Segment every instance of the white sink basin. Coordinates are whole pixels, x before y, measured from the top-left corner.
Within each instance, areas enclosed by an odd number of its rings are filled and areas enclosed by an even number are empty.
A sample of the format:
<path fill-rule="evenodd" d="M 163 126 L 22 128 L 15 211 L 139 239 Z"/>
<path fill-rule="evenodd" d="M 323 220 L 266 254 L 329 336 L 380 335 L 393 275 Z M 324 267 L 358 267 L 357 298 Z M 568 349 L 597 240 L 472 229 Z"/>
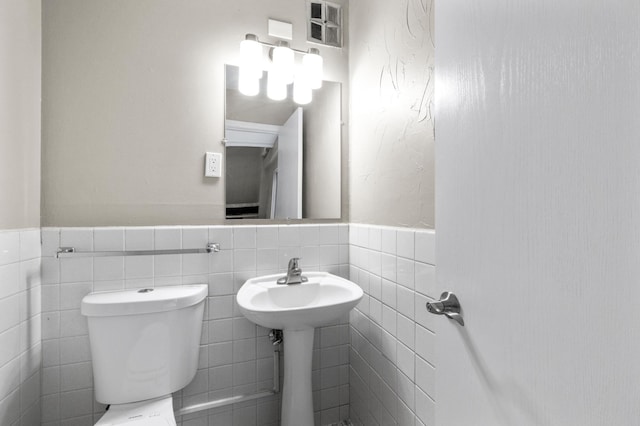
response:
<path fill-rule="evenodd" d="M 363 291 L 357 284 L 326 272 L 302 272 L 309 280 L 303 284 L 279 285 L 275 282 L 284 275 L 282 274 L 258 277 L 246 281 L 237 294 L 237 301 L 241 311 L 249 320 L 264 327 L 287 330 L 299 330 L 318 327 L 333 322 L 356 306 L 363 296 Z"/>
<path fill-rule="evenodd" d="M 303 426 L 314 425 L 311 370 L 314 335 L 315 327 L 326 325 L 336 320 L 356 306 L 363 296 L 363 290 L 355 283 L 325 272 L 302 272 L 308 281 L 300 284 L 278 285 L 277 281 L 283 274 L 259 277 L 246 281 L 237 294 L 237 301 L 241 311 L 249 320 L 264 327 L 284 330 L 284 378 L 282 400 L 281 426 Z"/>

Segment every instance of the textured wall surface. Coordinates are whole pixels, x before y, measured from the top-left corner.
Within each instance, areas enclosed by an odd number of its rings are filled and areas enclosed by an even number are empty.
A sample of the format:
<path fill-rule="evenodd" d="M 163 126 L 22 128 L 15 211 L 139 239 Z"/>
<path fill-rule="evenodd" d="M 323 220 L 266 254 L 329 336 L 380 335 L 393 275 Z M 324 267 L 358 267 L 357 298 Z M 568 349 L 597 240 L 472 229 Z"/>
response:
<path fill-rule="evenodd" d="M 344 276 L 348 275 L 348 225 L 303 225 L 297 226 L 147 227 L 109 228 L 43 228 L 42 345 L 43 351 L 42 392 L 42 425 L 50 426 L 60 423 L 91 426 L 103 414 L 104 406 L 94 402 L 91 360 L 86 319 L 80 315 L 80 303 L 83 296 L 92 291 L 202 283 L 210 284 L 200 354 L 200 366 L 193 382 L 173 397 L 176 407 L 272 388 L 273 358 L 267 330 L 247 321 L 238 310 L 235 301 L 237 290 L 248 278 L 285 271 L 289 258 L 299 255 L 303 270 L 321 270 Z M 349 418 L 348 356 L 349 350 L 348 316 L 342 320 L 317 330 L 315 335 L 313 365 L 314 407 L 316 411 L 316 425 L 324 425 Z M 277 426 L 281 409 L 278 396 L 193 414 L 177 420 L 184 426 L 207 424 L 211 426 Z M 221 243 L 220 253 L 153 256 L 77 258 L 56 259 L 55 252 L 60 245 L 73 246 L 80 250 L 203 248 L 208 241 Z"/>
<path fill-rule="evenodd" d="M 435 233 L 430 231 L 351 224 L 350 229 L 350 278 L 361 286 L 365 293 L 362 301 L 351 314 L 350 326 L 351 338 L 350 365 L 350 395 L 351 419 L 356 426 L 433 426 L 435 417 L 435 339 L 434 328 L 436 317 L 427 312 L 425 303 L 435 297 Z"/>
<path fill-rule="evenodd" d="M 41 331 L 41 318 L 40 229 L 25 229 L 18 231 L 0 231 L 0 424 L 4 426 L 30 426 L 39 425 L 40 413 Z"/>
<path fill-rule="evenodd" d="M 350 222 L 425 228 L 433 228 L 435 224 L 434 211 L 434 123 L 432 103 L 434 89 L 433 72 L 434 49 L 433 32 L 434 5 L 432 0 L 404 0 L 400 2 L 381 0 L 351 0 L 349 30 L 351 40 L 349 61 L 350 71 L 350 161 L 349 166 L 350 200 Z"/>
<path fill-rule="evenodd" d="M 141 0 L 133 2 L 125 0 L 47 0 L 43 5 L 43 226 L 167 225 L 200 225 L 220 223 L 224 220 L 224 178 L 203 178 L 204 152 L 222 152 L 224 147 L 220 142 L 224 135 L 224 63 L 237 64 L 240 44 L 246 33 L 255 33 L 264 41 L 275 41 L 267 36 L 267 17 L 293 22 L 294 39 L 291 47 L 306 50 L 306 3 L 299 0 L 254 1 L 190 0 Z M 325 79 L 347 83 L 347 50 L 320 47 L 325 63 Z"/>
<path fill-rule="evenodd" d="M 0 229 L 10 229 L 40 226 L 40 162 L 41 38 L 41 2 L 37 0 L 26 0 L 22 1 L 2 0 L 0 4 Z"/>

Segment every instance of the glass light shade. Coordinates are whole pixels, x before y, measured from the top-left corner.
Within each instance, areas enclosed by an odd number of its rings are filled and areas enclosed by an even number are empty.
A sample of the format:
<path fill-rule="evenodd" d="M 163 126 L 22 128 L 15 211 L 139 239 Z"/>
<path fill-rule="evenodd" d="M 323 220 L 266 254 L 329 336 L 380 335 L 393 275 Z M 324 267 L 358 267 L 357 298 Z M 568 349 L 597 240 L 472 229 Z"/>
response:
<path fill-rule="evenodd" d="M 267 92 L 267 96 L 271 99 L 277 101 L 284 100 L 287 96 L 287 84 L 283 81 L 279 72 L 273 68 L 268 71 Z"/>
<path fill-rule="evenodd" d="M 304 55 L 302 60 L 303 64 L 304 71 L 309 79 L 310 89 L 318 89 L 322 87 L 323 75 L 323 59 L 318 53 L 312 52 Z"/>
<path fill-rule="evenodd" d="M 300 105 L 304 105 L 309 104 L 312 100 L 312 91 L 308 77 L 307 73 L 301 72 L 296 72 L 293 88 L 293 98 L 294 102 Z"/>
<path fill-rule="evenodd" d="M 287 46 L 278 46 L 274 48 L 272 58 L 275 72 L 280 73 L 280 78 L 285 84 L 289 84 L 293 83 L 294 65 L 294 51 Z"/>
<path fill-rule="evenodd" d="M 262 74 L 262 46 L 256 41 L 257 37 L 253 38 L 247 38 L 240 43 L 240 69 L 247 73 L 254 75 L 255 78 L 259 79 Z M 248 33 L 247 37 L 252 36 Z"/>
<path fill-rule="evenodd" d="M 243 95 L 250 96 L 255 96 L 259 93 L 260 89 L 260 79 L 255 77 L 255 74 L 250 71 L 244 68 L 240 68 L 239 73 L 238 85 L 238 89 Z"/>

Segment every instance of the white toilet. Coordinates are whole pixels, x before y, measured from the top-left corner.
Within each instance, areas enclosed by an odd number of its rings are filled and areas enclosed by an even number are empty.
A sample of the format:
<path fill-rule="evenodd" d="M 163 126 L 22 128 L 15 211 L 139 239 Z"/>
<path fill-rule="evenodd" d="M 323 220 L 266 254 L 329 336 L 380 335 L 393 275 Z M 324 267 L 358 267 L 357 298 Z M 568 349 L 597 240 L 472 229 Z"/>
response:
<path fill-rule="evenodd" d="M 95 396 L 97 401 L 111 406 L 96 424 L 100 426 L 176 426 L 171 393 L 184 388 L 194 378 L 197 368 L 205 299 L 208 291 L 207 285 L 186 285 L 147 289 L 92 293 L 84 297 L 81 306 L 82 315 L 87 316 L 94 377 Z"/>

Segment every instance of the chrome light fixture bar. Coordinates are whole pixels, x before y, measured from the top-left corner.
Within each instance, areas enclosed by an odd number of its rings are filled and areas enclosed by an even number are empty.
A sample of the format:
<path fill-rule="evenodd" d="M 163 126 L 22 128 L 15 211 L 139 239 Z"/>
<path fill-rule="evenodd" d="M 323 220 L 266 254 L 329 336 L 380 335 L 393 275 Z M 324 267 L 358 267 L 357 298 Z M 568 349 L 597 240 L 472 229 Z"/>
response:
<path fill-rule="evenodd" d="M 240 44 L 240 67 L 238 88 L 241 93 L 248 96 L 256 96 L 260 90 L 260 80 L 262 76 L 262 45 L 270 48 L 271 65 L 268 70 L 267 95 L 270 99 L 279 101 L 285 99 L 287 95 L 287 86 L 293 83 L 293 96 L 294 102 L 304 105 L 312 101 L 312 90 L 321 88 L 323 76 L 323 59 L 317 48 L 311 48 L 306 51 L 291 48 L 287 41 L 279 41 L 275 44 L 260 41 L 255 34 L 246 34 L 245 39 Z M 295 53 L 302 54 L 302 65 L 296 68 L 295 63 Z"/>

